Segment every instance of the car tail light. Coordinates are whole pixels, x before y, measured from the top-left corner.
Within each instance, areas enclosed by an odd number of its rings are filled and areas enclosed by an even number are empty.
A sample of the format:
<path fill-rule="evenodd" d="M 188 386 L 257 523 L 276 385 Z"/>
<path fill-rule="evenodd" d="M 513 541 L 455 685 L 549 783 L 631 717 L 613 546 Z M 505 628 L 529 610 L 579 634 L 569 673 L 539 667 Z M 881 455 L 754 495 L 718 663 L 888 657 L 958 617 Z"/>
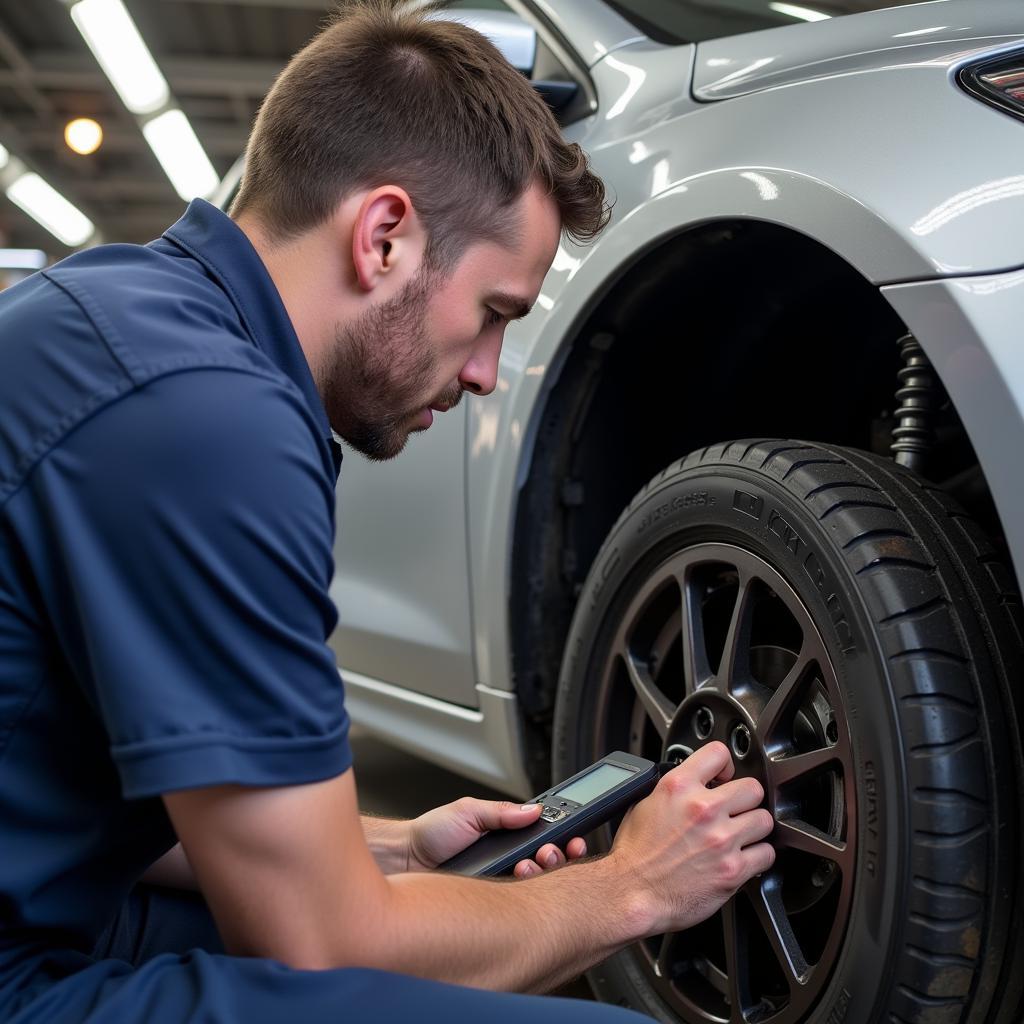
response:
<path fill-rule="evenodd" d="M 979 99 L 1019 118 L 1024 118 L 1024 51 L 966 67 L 959 72 L 958 80 L 966 90 Z"/>

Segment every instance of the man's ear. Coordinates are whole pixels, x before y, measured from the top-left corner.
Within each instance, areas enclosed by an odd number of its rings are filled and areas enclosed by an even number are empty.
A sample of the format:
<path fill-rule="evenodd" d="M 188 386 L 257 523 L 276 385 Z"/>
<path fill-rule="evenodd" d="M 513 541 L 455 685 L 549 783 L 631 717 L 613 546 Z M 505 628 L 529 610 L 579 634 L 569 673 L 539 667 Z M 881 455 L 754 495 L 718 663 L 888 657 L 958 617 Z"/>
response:
<path fill-rule="evenodd" d="M 398 186 L 381 186 L 368 193 L 360 203 L 353 226 L 352 251 L 353 265 L 360 288 L 367 292 L 378 286 L 389 277 L 408 278 L 419 265 L 423 254 L 425 237 L 408 194 Z"/>

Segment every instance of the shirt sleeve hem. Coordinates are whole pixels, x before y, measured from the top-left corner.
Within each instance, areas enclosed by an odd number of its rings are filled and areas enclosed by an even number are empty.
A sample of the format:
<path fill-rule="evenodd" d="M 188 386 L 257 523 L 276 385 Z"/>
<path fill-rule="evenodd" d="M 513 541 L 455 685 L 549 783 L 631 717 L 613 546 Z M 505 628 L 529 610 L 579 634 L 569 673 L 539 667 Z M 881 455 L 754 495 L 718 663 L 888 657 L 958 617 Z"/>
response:
<path fill-rule="evenodd" d="M 124 799 L 140 799 L 172 791 L 228 784 L 258 787 L 303 784 L 338 776 L 352 765 L 352 756 L 347 737 L 348 725 L 346 721 L 331 733 L 316 737 L 259 739 L 218 735 L 178 737 L 172 746 L 166 740 L 143 744 L 135 744 L 112 751 L 119 769 Z"/>

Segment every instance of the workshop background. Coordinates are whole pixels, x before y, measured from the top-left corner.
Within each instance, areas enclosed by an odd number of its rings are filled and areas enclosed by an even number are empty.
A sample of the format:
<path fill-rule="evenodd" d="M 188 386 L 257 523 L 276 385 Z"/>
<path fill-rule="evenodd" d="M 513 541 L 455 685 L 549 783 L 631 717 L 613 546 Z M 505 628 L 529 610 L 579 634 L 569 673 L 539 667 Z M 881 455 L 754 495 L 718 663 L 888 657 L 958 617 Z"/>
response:
<path fill-rule="evenodd" d="M 174 222 L 194 195 L 209 196 L 242 151 L 258 105 L 284 63 L 320 29 L 332 6 L 329 0 L 93 0 L 0 0 L 0 191 L 0 249 L 29 251 L 0 255 L 0 284 L 5 286 L 83 245 L 101 242 L 148 242 Z M 502 8 L 493 0 L 473 0 L 474 8 Z"/>

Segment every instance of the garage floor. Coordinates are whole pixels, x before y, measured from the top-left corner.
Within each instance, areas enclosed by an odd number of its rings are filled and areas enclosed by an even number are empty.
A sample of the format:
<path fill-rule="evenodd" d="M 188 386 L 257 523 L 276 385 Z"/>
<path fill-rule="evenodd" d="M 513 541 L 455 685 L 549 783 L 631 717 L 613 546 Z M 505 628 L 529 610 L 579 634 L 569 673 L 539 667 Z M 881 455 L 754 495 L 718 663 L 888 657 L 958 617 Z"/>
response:
<path fill-rule="evenodd" d="M 361 810 L 367 813 L 399 817 L 412 817 L 439 805 L 467 795 L 501 800 L 506 796 L 380 742 L 357 727 L 353 727 L 350 737 L 354 755 Z M 580 978 L 559 989 L 555 995 L 591 1000 L 592 996 L 586 981 Z"/>

